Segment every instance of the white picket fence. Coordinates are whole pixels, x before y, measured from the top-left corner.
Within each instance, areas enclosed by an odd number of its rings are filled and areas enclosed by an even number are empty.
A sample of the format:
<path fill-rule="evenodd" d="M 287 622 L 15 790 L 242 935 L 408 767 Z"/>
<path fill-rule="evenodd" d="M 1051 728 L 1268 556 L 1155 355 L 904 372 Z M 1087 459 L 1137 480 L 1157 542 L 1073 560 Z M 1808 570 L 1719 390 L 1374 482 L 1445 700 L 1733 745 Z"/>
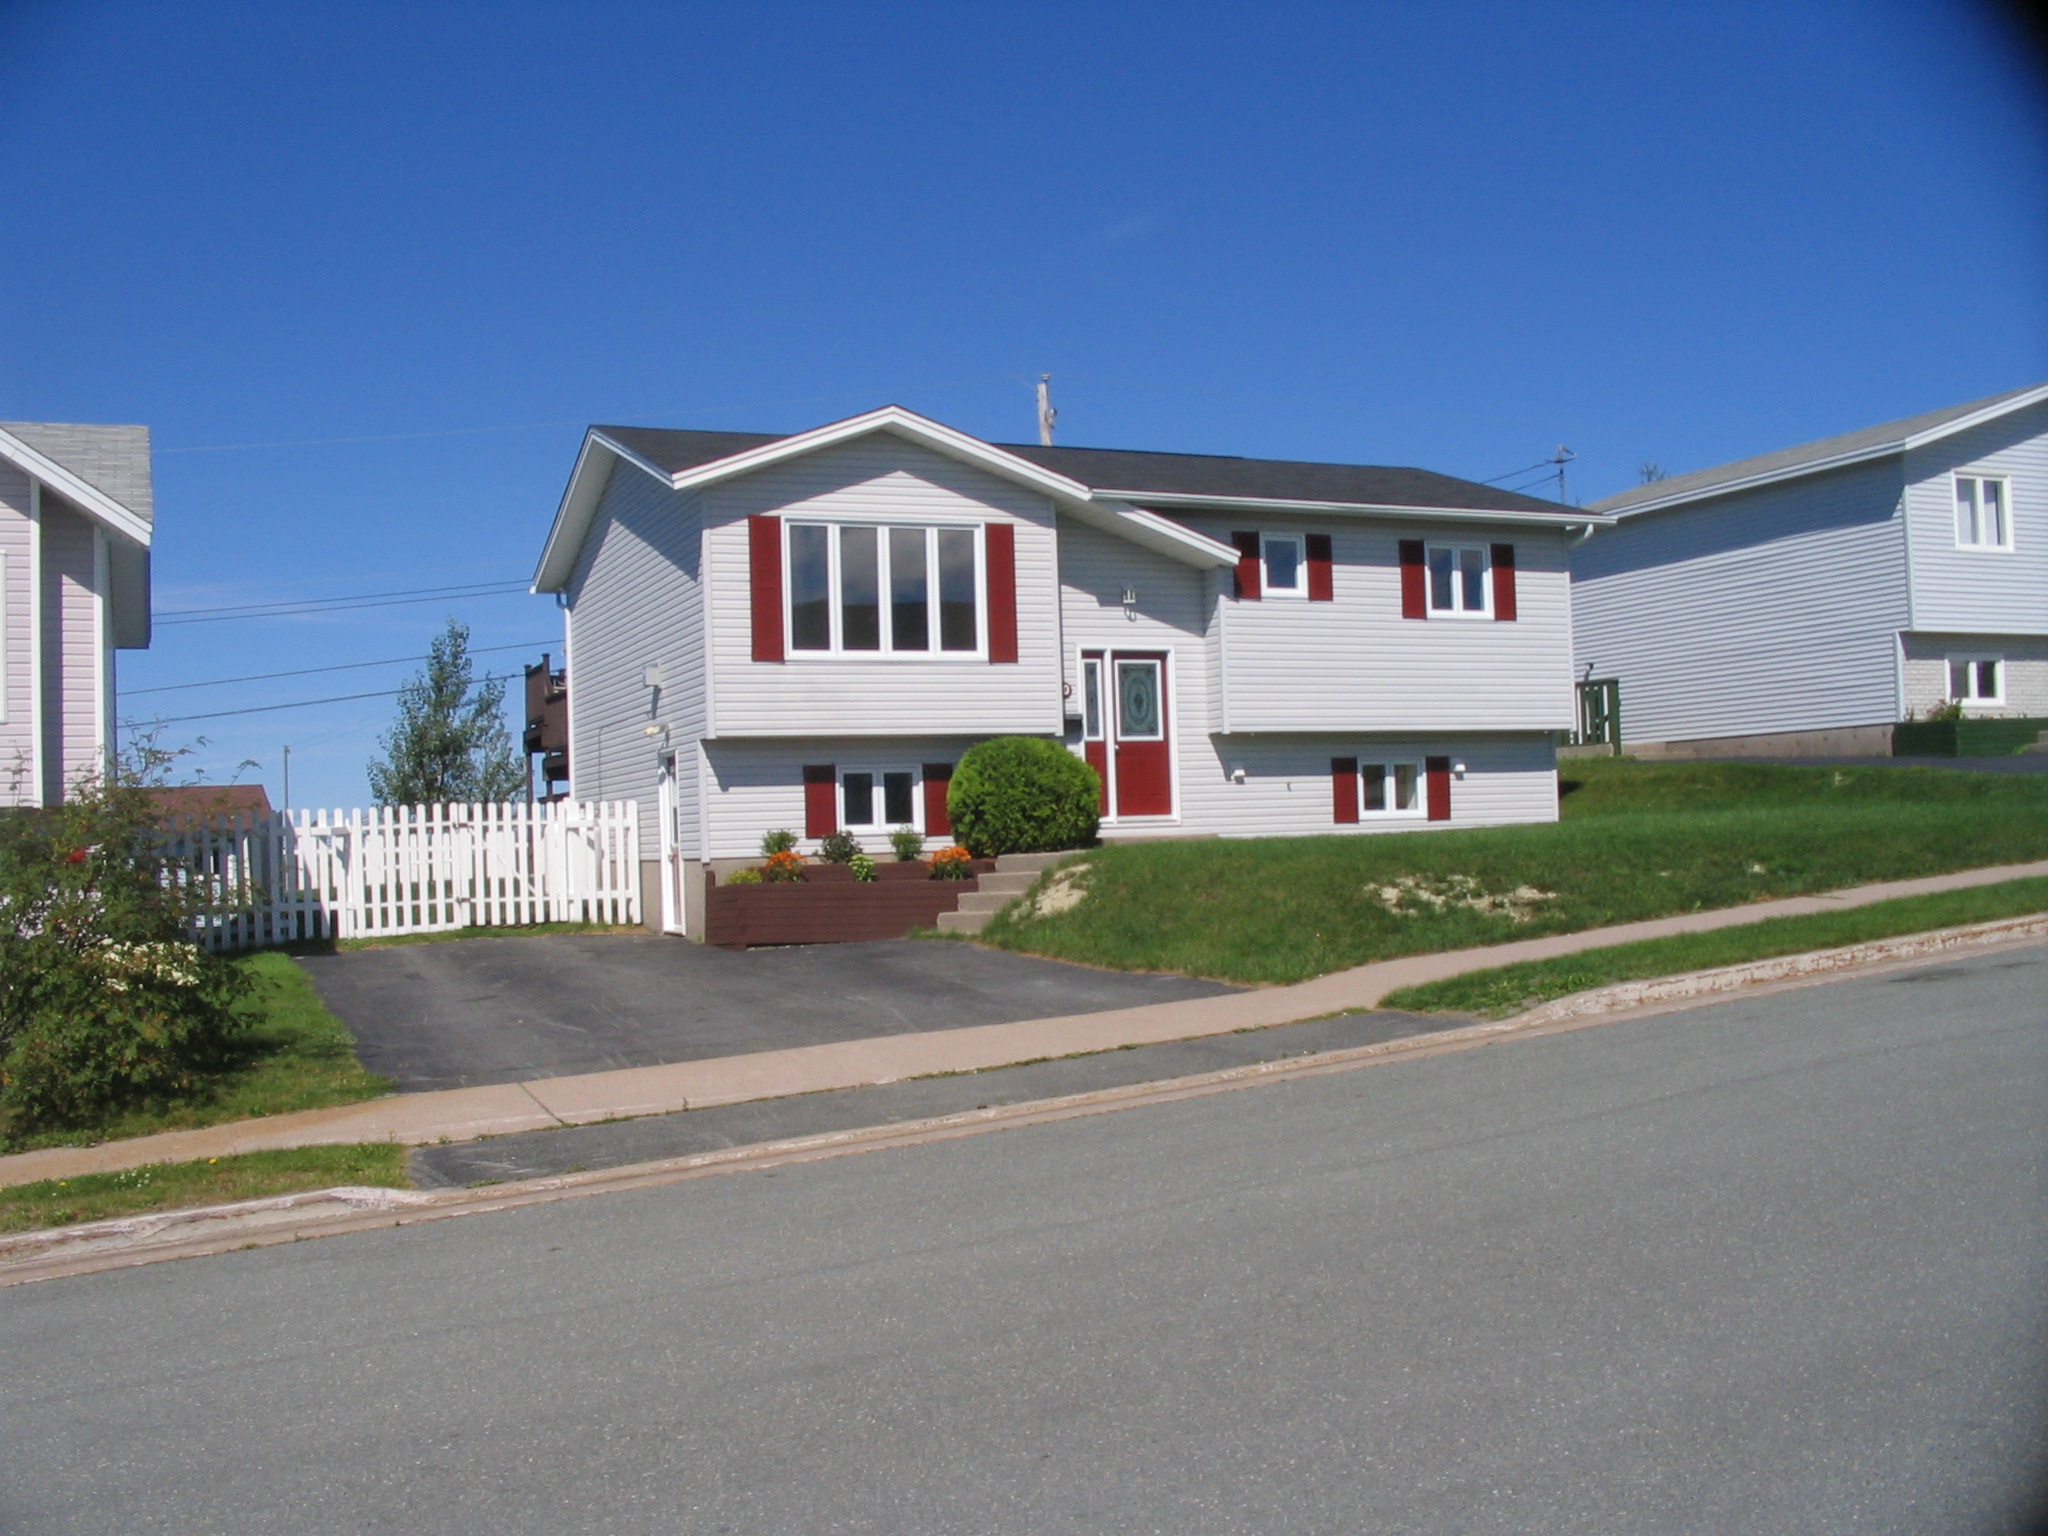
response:
<path fill-rule="evenodd" d="M 178 823 L 167 830 L 167 855 L 186 877 L 210 884 L 215 914 L 202 922 L 194 936 L 212 951 L 230 951 L 307 939 L 336 939 L 561 922 L 631 924 L 639 922 L 639 847 L 636 803 L 449 804 L 281 813 L 270 818 L 230 817 Z"/>

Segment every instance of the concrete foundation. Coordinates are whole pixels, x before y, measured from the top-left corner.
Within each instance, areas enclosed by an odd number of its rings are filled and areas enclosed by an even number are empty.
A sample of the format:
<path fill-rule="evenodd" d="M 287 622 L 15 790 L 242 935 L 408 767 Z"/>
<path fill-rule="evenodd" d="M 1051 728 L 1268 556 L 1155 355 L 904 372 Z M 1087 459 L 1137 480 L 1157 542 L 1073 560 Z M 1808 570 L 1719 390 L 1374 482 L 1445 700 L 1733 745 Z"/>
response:
<path fill-rule="evenodd" d="M 1894 725 L 1885 724 L 1812 731 L 1660 742 L 1624 742 L 1623 753 L 1643 760 L 1692 760 L 1750 757 L 1886 757 L 1892 755 Z"/>

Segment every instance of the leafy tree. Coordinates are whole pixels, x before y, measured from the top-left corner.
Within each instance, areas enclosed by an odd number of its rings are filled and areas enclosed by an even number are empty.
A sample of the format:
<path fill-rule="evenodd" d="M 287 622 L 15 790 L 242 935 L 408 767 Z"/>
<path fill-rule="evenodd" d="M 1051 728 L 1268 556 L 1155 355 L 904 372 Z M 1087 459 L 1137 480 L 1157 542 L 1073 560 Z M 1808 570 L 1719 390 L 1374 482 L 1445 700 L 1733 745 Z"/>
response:
<path fill-rule="evenodd" d="M 453 619 L 432 643 L 426 667 L 400 691 L 397 721 L 381 741 L 387 757 L 368 764 L 369 785 L 376 802 L 386 806 L 448 802 L 491 802 L 513 799 L 524 787 L 524 773 L 501 718 L 505 687 L 502 679 L 475 679 L 468 651 L 469 628 Z"/>

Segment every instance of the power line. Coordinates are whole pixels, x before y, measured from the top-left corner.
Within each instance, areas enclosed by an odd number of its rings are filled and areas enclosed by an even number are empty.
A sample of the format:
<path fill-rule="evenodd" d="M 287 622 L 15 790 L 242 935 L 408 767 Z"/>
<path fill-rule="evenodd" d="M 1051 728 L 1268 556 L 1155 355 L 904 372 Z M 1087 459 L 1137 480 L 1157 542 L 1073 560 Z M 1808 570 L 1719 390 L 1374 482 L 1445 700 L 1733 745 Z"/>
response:
<path fill-rule="evenodd" d="M 293 677 L 423 661 L 429 658 L 417 655 L 403 657 L 242 676 L 136 689 L 121 689 L 121 696 L 126 697 L 222 685 Z M 557 644 L 552 638 L 490 647 L 471 647 L 466 654 L 472 655 L 489 654 L 511 650 L 526 650 L 537 646 Z"/>
<path fill-rule="evenodd" d="M 124 730 L 269 712 L 378 698 L 395 697 L 406 690 L 402 687 L 340 696 L 211 712 L 180 717 L 156 717 L 144 721 L 128 720 L 118 722 Z M 524 674 L 489 674 L 475 682 L 509 681 Z"/>
<path fill-rule="evenodd" d="M 510 578 L 499 578 L 492 581 L 322 598 L 270 601 L 252 604 L 181 610 L 167 610 L 154 616 L 158 622 L 249 616 L 272 616 L 276 611 L 318 608 L 416 596 L 434 597 L 484 591 L 488 589 L 521 588 L 526 584 Z"/>

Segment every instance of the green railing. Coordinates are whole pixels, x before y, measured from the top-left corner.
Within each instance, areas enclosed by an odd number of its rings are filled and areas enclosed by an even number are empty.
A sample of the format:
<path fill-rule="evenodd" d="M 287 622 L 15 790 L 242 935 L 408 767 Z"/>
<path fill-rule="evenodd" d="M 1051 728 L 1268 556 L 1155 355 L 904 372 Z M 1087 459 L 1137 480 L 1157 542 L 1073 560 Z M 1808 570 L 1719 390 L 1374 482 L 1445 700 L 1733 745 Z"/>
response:
<path fill-rule="evenodd" d="M 1588 679 L 1576 685 L 1578 727 L 1565 744 L 1572 746 L 1606 745 L 1617 755 L 1621 749 L 1621 708 L 1619 679 Z"/>

